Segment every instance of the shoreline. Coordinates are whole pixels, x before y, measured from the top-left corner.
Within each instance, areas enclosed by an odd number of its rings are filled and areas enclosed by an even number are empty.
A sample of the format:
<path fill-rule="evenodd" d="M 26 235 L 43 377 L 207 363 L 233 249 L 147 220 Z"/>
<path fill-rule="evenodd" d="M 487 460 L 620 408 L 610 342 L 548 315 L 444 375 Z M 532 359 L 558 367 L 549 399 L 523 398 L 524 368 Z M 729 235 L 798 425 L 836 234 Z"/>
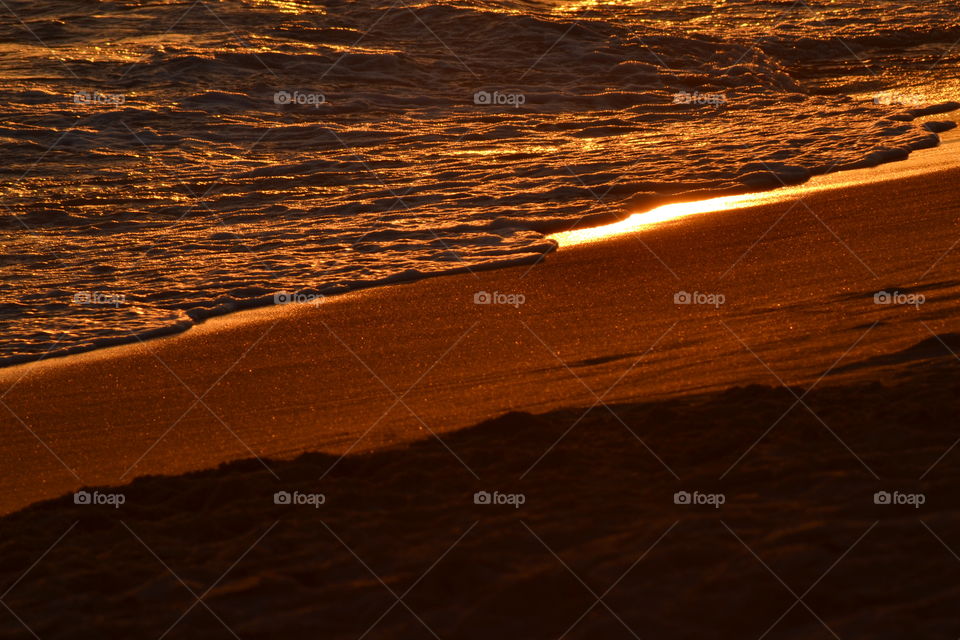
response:
<path fill-rule="evenodd" d="M 778 202 L 825 189 L 841 188 L 848 185 L 887 181 L 942 169 L 934 158 L 960 164 L 960 159 L 950 156 L 947 145 L 956 145 L 960 137 L 960 128 L 954 127 L 930 132 L 940 138 L 937 146 L 914 149 L 903 160 L 892 157 L 870 166 L 830 171 L 813 175 L 798 184 L 784 183 L 780 186 L 754 192 L 745 187 L 732 193 L 715 194 L 705 193 L 691 201 L 692 192 L 662 196 L 663 203 L 633 214 L 609 214 L 607 221 L 597 224 L 597 219 L 580 220 L 564 230 L 543 230 L 545 242 L 554 243 L 554 248 L 538 254 L 485 264 L 461 267 L 435 273 L 421 273 L 411 276 L 396 274 L 380 280 L 355 284 L 349 290 L 324 295 L 323 299 L 354 295 L 380 288 L 404 285 L 430 279 L 537 264 L 546 260 L 548 255 L 564 245 L 602 239 L 616 234 L 630 233 L 648 225 L 638 222 L 641 217 L 693 205 L 697 210 L 682 216 L 706 213 L 720 213 L 727 209 Z M 160 327 L 129 335 L 103 339 L 96 345 L 83 345 L 51 353 L 56 343 L 48 351 L 36 356 L 13 356 L 0 359 L 0 372 L 45 361 L 53 361 L 136 344 L 143 341 L 169 338 L 193 331 L 200 325 L 221 320 L 242 321 L 243 314 L 284 306 L 264 300 L 237 301 L 231 310 L 220 312 L 194 310 L 194 314 L 181 311 L 188 319 L 166 327 Z M 914 117 L 916 122 L 922 124 L 944 114 L 956 111 L 960 106 L 942 107 L 957 103 L 946 103 Z M 656 220 L 655 224 L 671 223 L 672 218 Z"/>
<path fill-rule="evenodd" d="M 799 199 L 813 193 L 898 180 L 928 173 L 934 173 L 960 165 L 960 129 L 954 128 L 939 134 L 941 140 L 937 147 L 913 151 L 908 158 L 884 163 L 876 166 L 836 171 L 816 175 L 799 184 L 786 184 L 771 190 L 719 196 L 688 202 L 670 203 L 631 215 L 624 219 L 595 227 L 576 228 L 547 236 L 557 241 L 561 248 L 588 242 L 602 241 L 617 236 L 655 228 L 660 225 L 669 224 L 689 216 L 724 213 L 732 210 Z"/>
<path fill-rule="evenodd" d="M 0 424 L 7 434 L 0 452 L 10 463 L 0 483 L 3 514 L 87 486 L 122 485 L 142 475 L 179 475 L 242 459 L 288 459 L 310 450 L 336 455 L 382 450 L 448 434 L 515 410 L 539 414 L 563 408 L 694 396 L 752 384 L 809 384 L 829 370 L 828 381 L 880 375 L 886 355 L 901 353 L 905 362 L 960 329 L 956 319 L 960 285 L 946 277 L 957 265 L 954 187 L 960 168 L 901 175 L 891 180 L 811 191 L 799 201 L 770 202 L 713 215 L 691 216 L 652 229 L 565 248 L 541 264 L 424 280 L 333 297 L 319 306 L 267 307 L 213 319 L 175 336 L 0 369 L 4 392 Z M 927 296 L 923 306 L 874 305 L 874 293 L 888 289 Z M 673 304 L 680 291 L 723 294 L 722 306 Z M 484 292 L 525 297 L 523 304 L 474 305 L 474 295 Z"/>

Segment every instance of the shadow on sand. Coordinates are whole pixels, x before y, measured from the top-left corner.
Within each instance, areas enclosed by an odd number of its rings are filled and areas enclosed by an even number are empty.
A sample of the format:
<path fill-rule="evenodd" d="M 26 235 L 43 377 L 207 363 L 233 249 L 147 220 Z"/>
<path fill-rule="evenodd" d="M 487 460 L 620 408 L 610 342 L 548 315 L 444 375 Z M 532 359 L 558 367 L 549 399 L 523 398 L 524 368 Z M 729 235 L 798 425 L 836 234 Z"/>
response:
<path fill-rule="evenodd" d="M 39 504 L 0 520 L 0 592 L 9 611 L 0 608 L 0 636 L 30 637 L 27 626 L 43 639 L 89 637 L 254 638 L 757 638 L 815 638 L 955 637 L 960 630 L 954 607 L 960 591 L 960 530 L 960 452 L 956 451 L 960 364 L 950 356 L 902 370 L 889 379 L 804 390 L 754 386 L 683 400 L 563 411 L 537 416 L 517 413 L 397 450 L 342 458 L 310 453 L 289 461 L 246 461 L 178 477 L 149 477 L 116 489 L 98 489 L 100 496 L 122 492 L 125 503 L 118 508 L 75 504 L 72 496 Z M 305 494 L 323 494 L 323 505 L 274 504 L 277 491 Z M 478 490 L 505 504 L 475 504 Z"/>

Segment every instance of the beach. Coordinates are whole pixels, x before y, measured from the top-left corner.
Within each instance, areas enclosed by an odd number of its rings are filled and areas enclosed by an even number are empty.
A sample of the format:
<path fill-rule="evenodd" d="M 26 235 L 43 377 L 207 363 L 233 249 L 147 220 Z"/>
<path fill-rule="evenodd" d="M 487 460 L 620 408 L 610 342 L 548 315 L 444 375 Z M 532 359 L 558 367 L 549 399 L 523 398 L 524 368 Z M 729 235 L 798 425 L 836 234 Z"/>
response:
<path fill-rule="evenodd" d="M 960 128 L 960 18 L 955 1 L 431 0 L 414 4 L 315 0 L 169 1 L 6 0 L 0 51 L 0 426 L 0 638 L 322 639 L 946 639 L 960 637 L 956 608 L 960 569 Z"/>
<path fill-rule="evenodd" d="M 886 181 L 803 192 L 803 197 L 742 209 L 688 217 L 653 228 L 559 249 L 535 265 L 460 274 L 324 299 L 321 304 L 280 306 L 211 320 L 180 335 L 0 370 L 4 386 L 4 456 L 10 463 L 2 481 L 3 508 L 8 511 L 85 486 L 123 484 L 140 475 L 180 474 L 243 458 L 288 458 L 310 450 L 334 454 L 366 452 L 435 437 L 513 411 L 541 413 L 557 409 L 705 393 L 745 384 L 795 385 L 882 373 L 885 356 L 956 334 L 957 252 L 950 250 L 958 236 L 953 169 L 924 172 L 957 161 L 950 135 L 942 147 L 918 154 L 916 160 L 881 167 L 874 172 L 920 170 Z M 875 304 L 876 292 L 924 295 L 924 304 Z M 675 304 L 675 294 L 723 295 L 723 303 Z M 491 304 L 474 304 L 478 292 L 508 296 Z"/>
<path fill-rule="evenodd" d="M 954 609 L 960 535 L 956 452 L 929 469 L 955 440 L 957 362 L 950 356 L 901 368 L 897 382 L 818 385 L 792 412 L 796 399 L 789 389 L 753 386 L 681 399 L 611 405 L 583 417 L 579 408 L 538 415 L 515 413 L 444 436 L 459 461 L 436 440 L 344 459 L 317 453 L 270 465 L 281 481 L 253 460 L 184 476 L 140 479 L 128 486 L 99 491 L 126 496 L 121 507 L 74 505 L 72 498 L 41 504 L 0 520 L 5 584 L 30 569 L 3 599 L 41 638 L 78 637 L 77 628 L 121 637 L 384 637 L 484 638 L 497 633 L 514 637 L 738 637 L 947 638 L 957 630 Z M 878 492 L 925 496 L 923 505 L 873 503 Z M 630 434 L 632 429 L 677 472 L 676 479 Z M 13 616 L 0 619 L 5 636 L 26 635 Z M 529 466 L 576 421 L 574 429 L 528 474 Z M 277 491 L 300 497 L 301 504 L 274 504 Z M 693 495 L 689 504 L 674 504 L 677 491 Z M 476 504 L 477 491 L 500 496 Z"/>
<path fill-rule="evenodd" d="M 956 630 L 951 608 L 960 522 L 953 492 L 958 334 L 956 138 L 948 134 L 942 146 L 902 163 L 819 179 L 799 197 L 685 218 L 560 248 L 536 264 L 454 275 L 212 319 L 183 334 L 3 369 L 3 510 L 4 569 L 9 634 L 35 628 L 41 637 L 70 637 L 75 625 L 134 638 L 169 632 L 175 637 L 308 635 L 321 628 L 325 637 L 486 637 L 493 633 L 558 637 L 701 637 L 721 628 L 724 636 L 815 637 L 945 637 Z"/>

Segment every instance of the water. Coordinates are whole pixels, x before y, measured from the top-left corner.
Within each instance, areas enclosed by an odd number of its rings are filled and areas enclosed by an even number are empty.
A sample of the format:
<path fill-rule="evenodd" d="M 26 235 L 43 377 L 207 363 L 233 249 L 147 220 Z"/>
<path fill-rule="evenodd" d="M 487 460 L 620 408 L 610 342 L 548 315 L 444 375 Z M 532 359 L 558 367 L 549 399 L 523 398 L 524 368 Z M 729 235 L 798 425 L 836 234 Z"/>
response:
<path fill-rule="evenodd" d="M 427 275 L 535 261 L 554 247 L 544 232 L 626 216 L 681 194 L 686 198 L 768 188 L 819 173 L 886 161 L 937 142 L 938 123 L 923 127 L 915 118 L 926 108 L 958 98 L 958 2 L 746 2 L 644 1 L 379 3 L 248 0 L 225 3 L 39 0 L 7 3 L 19 19 L 0 24 L 0 143 L 5 161 L 0 169 L 0 365 L 187 328 L 207 316 L 274 302 L 282 291 L 303 299 Z"/>

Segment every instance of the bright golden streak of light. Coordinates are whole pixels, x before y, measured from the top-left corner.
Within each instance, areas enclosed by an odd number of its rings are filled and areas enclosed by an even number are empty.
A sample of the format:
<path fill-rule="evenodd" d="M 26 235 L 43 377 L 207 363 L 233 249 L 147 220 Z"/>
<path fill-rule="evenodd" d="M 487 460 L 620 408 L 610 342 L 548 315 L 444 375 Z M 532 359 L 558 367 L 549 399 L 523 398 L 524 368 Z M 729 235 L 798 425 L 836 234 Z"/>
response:
<path fill-rule="evenodd" d="M 690 216 L 705 213 L 738 209 L 762 204 L 783 198 L 783 189 L 776 192 L 756 193 L 717 197 L 698 201 L 663 205 L 646 212 L 634 214 L 623 220 L 603 226 L 574 230 L 553 234 L 549 237 L 557 242 L 561 247 L 575 245 L 604 239 L 623 234 L 635 232 L 656 225 L 674 221 Z"/>

